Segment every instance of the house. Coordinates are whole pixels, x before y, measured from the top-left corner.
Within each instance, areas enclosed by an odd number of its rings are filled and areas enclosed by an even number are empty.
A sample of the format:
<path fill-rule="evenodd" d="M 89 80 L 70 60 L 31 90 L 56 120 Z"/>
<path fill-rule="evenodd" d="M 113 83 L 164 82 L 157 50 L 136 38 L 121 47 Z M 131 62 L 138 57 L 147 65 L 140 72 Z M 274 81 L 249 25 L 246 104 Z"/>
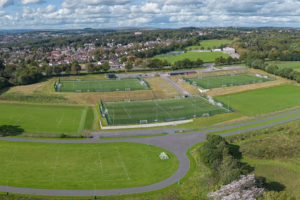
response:
<path fill-rule="evenodd" d="M 59 56 L 60 54 L 60 52 L 58 51 L 52 51 L 51 54 L 53 56 Z"/>
<path fill-rule="evenodd" d="M 184 75 L 197 74 L 197 72 L 193 70 L 187 70 L 183 71 L 171 71 L 166 73 L 170 76 L 173 76 Z"/>
<path fill-rule="evenodd" d="M 212 52 L 222 52 L 222 49 L 213 49 Z"/>
<path fill-rule="evenodd" d="M 51 62 L 50 61 L 49 66 L 52 66 L 53 67 L 58 65 L 57 62 Z"/>
<path fill-rule="evenodd" d="M 142 32 L 135 32 L 135 35 L 142 35 Z"/>
<path fill-rule="evenodd" d="M 223 48 L 223 53 L 230 54 L 231 54 L 235 53 L 235 49 L 230 47 L 225 47 L 227 48 Z"/>

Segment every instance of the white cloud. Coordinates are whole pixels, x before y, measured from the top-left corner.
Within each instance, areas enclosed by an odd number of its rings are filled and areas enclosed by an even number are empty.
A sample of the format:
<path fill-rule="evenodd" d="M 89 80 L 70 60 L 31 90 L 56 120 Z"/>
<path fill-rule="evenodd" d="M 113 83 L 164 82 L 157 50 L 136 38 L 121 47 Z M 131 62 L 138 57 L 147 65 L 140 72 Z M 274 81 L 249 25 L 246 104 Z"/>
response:
<path fill-rule="evenodd" d="M 39 4 L 48 3 L 44 0 L 20 0 L 20 3 L 24 5 L 29 4 Z"/>
<path fill-rule="evenodd" d="M 45 8 L 39 8 L 36 10 L 40 13 L 51 13 L 57 11 L 57 7 L 54 5 L 51 4 L 49 5 Z"/>
<path fill-rule="evenodd" d="M 6 11 L 0 11 L 0 17 L 1 17 L 8 14 Z"/>
<path fill-rule="evenodd" d="M 129 3 L 133 0 L 81 0 L 82 3 L 88 5 L 122 5 L 128 3 Z"/>
<path fill-rule="evenodd" d="M 14 5 L 14 0 L 0 0 L 0 9 L 3 8 L 7 7 L 11 5 Z"/>
<path fill-rule="evenodd" d="M 31 14 L 35 12 L 35 9 L 28 7 L 23 7 L 23 13 L 26 14 Z"/>

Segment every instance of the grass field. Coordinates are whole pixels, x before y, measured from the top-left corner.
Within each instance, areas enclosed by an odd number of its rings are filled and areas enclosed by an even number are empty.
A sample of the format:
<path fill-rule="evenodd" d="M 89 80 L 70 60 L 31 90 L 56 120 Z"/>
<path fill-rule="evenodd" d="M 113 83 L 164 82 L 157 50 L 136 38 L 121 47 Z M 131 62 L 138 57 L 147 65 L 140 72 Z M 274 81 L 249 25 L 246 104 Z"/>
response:
<path fill-rule="evenodd" d="M 123 79 L 121 80 L 107 80 L 99 81 L 95 80 L 85 81 L 62 81 L 60 87 L 58 87 L 57 92 L 100 92 L 121 91 L 142 90 L 146 90 L 147 88 L 146 84 L 142 84 L 138 79 Z"/>
<path fill-rule="evenodd" d="M 0 106 L 1 113 L 6 113 L 1 115 L 0 116 L 0 125 L 9 125 L 14 127 L 18 127 L 24 129 L 24 133 L 41 134 L 58 134 L 65 133 L 77 135 L 83 134 L 85 124 L 86 120 L 86 116 L 88 111 L 88 107 L 59 106 L 51 106 L 31 105 L 13 104 L 9 104 L 1 103 Z M 91 114 L 93 115 L 93 111 Z"/>
<path fill-rule="evenodd" d="M 278 66 L 279 68 L 286 67 L 300 67 L 300 62 L 298 61 L 271 61 L 266 63 L 270 64 L 274 64 Z"/>
<path fill-rule="evenodd" d="M 228 54 L 224 54 L 221 52 L 200 52 L 202 53 L 196 52 L 189 52 L 182 54 L 178 56 L 170 57 L 154 57 L 154 58 L 162 60 L 167 60 L 167 62 L 173 63 L 177 61 L 179 61 L 183 59 L 187 58 L 193 61 L 196 61 L 198 58 L 201 59 L 205 62 L 212 62 L 216 59 L 215 58 L 222 56 L 224 58 L 228 58 L 229 56 Z"/>
<path fill-rule="evenodd" d="M 258 77 L 253 75 L 247 74 L 235 74 L 231 75 L 220 76 L 210 77 L 201 77 L 190 79 L 185 79 L 191 84 L 196 85 L 205 89 L 208 89 L 226 87 L 235 86 L 252 84 L 257 83 L 272 81 L 272 79 L 268 78 Z"/>
<path fill-rule="evenodd" d="M 144 102 L 104 103 L 105 109 L 107 109 L 107 119 L 109 125 L 126 124 L 131 124 L 144 123 L 140 120 L 147 120 L 148 123 L 170 121 L 183 120 L 196 117 L 202 117 L 203 114 L 207 114 L 211 115 L 220 114 L 228 112 L 228 110 L 215 105 L 211 105 L 206 99 L 198 97 L 199 98 L 176 99 L 172 100 L 152 101 Z"/>
<path fill-rule="evenodd" d="M 212 50 L 214 47 L 218 48 L 222 44 L 224 44 L 222 45 L 227 44 L 231 45 L 232 44 L 232 40 L 205 40 L 200 42 L 200 46 L 190 46 L 186 47 L 187 50 L 191 49 L 190 48 L 194 50 L 194 49 L 198 48 L 200 51 L 201 47 L 205 47 L 204 48 L 206 51 L 209 46 Z"/>
<path fill-rule="evenodd" d="M 143 186 L 152 184 L 163 180 L 174 174 L 178 167 L 178 161 L 174 154 L 158 147 L 153 146 L 147 147 L 147 144 L 131 143 L 83 144 L 58 144 L 36 143 L 28 143 L 10 142 L 0 141 L 0 154 L 1 158 L 0 169 L 0 185 L 7 185 L 12 186 L 32 188 L 63 189 L 95 189 L 95 183 L 97 189 L 124 188 Z M 159 156 L 161 152 L 165 152 L 169 155 L 170 159 L 166 160 L 160 160 Z"/>
<path fill-rule="evenodd" d="M 300 100 L 299 102 L 300 94 L 300 87 L 293 85 L 281 85 L 283 86 L 272 87 L 264 89 L 253 90 L 242 92 L 231 94 L 230 95 L 216 96 L 216 100 L 224 101 L 226 102 L 229 97 L 230 104 L 234 110 L 236 110 L 248 116 L 254 113 L 257 114 L 262 114 L 276 111 L 294 107 L 300 105 Z"/>

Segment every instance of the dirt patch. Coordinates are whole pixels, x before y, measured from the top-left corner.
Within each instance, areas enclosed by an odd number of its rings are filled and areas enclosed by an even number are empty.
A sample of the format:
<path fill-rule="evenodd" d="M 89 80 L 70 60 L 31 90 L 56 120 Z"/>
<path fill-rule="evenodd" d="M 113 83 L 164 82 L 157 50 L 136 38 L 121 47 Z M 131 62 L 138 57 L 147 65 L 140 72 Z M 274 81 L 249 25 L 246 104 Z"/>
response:
<path fill-rule="evenodd" d="M 141 90 L 139 91 L 125 91 L 98 93 L 60 93 L 60 94 L 65 96 L 69 100 L 77 102 L 78 104 L 89 105 L 97 105 L 95 104 L 101 100 L 99 99 L 101 99 L 106 102 L 113 101 L 123 101 L 126 99 L 133 100 L 131 101 L 138 100 L 146 100 L 153 99 L 155 98 L 151 90 Z"/>
<path fill-rule="evenodd" d="M 146 78 L 143 80 L 147 81 L 150 87 L 153 92 L 154 96 L 159 99 L 173 98 L 177 96 L 180 96 L 181 94 L 179 91 L 161 77 L 155 77 L 151 78 Z"/>

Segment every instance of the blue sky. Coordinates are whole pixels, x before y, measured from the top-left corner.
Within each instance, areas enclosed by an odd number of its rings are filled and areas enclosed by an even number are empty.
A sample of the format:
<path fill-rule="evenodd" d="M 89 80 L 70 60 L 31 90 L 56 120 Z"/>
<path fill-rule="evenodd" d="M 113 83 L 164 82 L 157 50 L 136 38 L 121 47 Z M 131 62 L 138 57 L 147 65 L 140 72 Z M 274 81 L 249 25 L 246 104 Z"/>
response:
<path fill-rule="evenodd" d="M 257 26 L 300 27 L 300 1 L 296 0 L 196 0 L 0 0 L 0 29 L 44 29 L 42 28 L 55 29 L 84 28 L 88 27 L 95 28 L 124 27 L 148 27 L 175 28 L 191 26 L 199 27 L 232 26 L 237 25 L 250 27 Z"/>

